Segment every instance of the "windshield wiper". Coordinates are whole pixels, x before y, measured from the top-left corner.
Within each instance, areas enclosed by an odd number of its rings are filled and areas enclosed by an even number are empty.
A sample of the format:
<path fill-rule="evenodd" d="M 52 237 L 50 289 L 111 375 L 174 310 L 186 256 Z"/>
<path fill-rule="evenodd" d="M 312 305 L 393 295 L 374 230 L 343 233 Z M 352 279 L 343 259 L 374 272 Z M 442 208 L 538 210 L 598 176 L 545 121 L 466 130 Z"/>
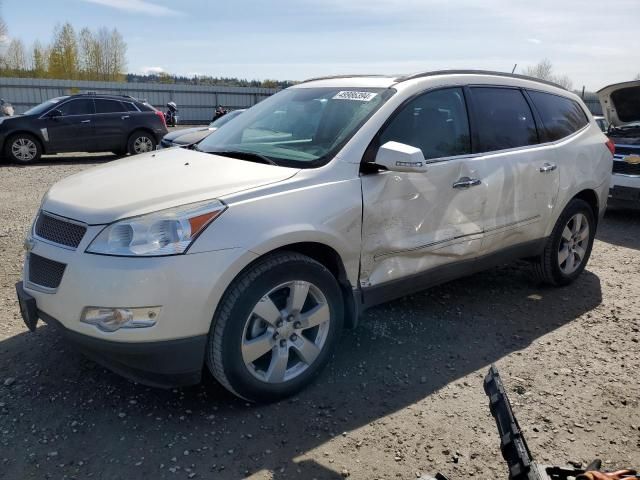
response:
<path fill-rule="evenodd" d="M 279 165 L 275 161 L 268 157 L 264 155 L 258 153 L 238 150 L 222 150 L 220 151 L 206 151 L 205 153 L 213 154 L 218 155 L 249 161 L 277 166 Z"/>

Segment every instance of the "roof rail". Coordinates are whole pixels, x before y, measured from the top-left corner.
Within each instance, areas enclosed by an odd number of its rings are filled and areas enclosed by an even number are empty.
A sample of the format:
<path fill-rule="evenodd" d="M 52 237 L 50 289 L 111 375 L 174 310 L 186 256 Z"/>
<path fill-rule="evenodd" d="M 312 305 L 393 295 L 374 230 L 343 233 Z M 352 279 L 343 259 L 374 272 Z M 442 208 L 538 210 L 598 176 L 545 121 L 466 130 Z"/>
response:
<path fill-rule="evenodd" d="M 552 86 L 565 90 L 567 89 L 556 83 L 524 75 L 502 72 L 482 70 L 441 70 L 437 71 L 426 71 L 398 77 L 394 80 L 398 83 L 413 79 L 433 76 L 463 74 L 472 74 L 489 75 L 527 80 Z"/>
<path fill-rule="evenodd" d="M 306 83 L 314 81 L 323 80 L 339 79 L 348 78 L 361 78 L 372 77 L 383 78 L 387 77 L 392 79 L 395 75 L 370 74 L 369 74 L 344 74 L 340 75 L 333 75 L 327 76 L 317 77 L 306 79 L 299 83 Z"/>

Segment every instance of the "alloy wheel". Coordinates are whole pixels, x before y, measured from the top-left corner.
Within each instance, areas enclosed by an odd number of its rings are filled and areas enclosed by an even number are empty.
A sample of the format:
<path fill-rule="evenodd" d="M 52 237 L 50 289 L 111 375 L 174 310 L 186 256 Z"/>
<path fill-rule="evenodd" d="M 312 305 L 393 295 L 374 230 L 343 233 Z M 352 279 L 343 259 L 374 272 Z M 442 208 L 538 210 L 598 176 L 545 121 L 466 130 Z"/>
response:
<path fill-rule="evenodd" d="M 321 352 L 326 342 L 331 321 L 330 308 L 324 295 L 318 287 L 309 282 L 296 280 L 281 284 L 264 295 L 254 307 L 246 322 L 241 343 L 242 358 L 248 371 L 259 380 L 269 383 L 282 383 L 293 379 L 305 372 L 314 362 Z"/>
<path fill-rule="evenodd" d="M 137 154 L 153 151 L 153 143 L 151 139 L 145 136 L 140 136 L 135 139 L 133 146 L 134 152 Z"/>
<path fill-rule="evenodd" d="M 34 141 L 28 138 L 17 138 L 11 146 L 11 151 L 15 158 L 21 161 L 27 162 L 32 160 L 36 157 L 37 153 L 37 147 Z"/>
<path fill-rule="evenodd" d="M 582 264 L 584 260 L 588 245 L 590 232 L 589 223 L 585 215 L 581 213 L 577 213 L 570 218 L 563 230 L 558 251 L 558 265 L 563 274 L 570 275 L 576 271 Z"/>

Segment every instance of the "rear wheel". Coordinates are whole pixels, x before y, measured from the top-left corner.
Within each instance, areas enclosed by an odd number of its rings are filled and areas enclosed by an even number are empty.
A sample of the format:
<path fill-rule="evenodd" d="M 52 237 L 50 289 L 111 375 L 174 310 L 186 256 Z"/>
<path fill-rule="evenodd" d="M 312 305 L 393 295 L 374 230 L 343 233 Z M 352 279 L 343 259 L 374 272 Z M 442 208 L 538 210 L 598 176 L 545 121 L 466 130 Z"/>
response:
<path fill-rule="evenodd" d="M 127 146 L 127 150 L 129 154 L 133 155 L 150 152 L 155 150 L 156 145 L 156 141 L 152 134 L 145 131 L 140 130 L 134 132 L 129 138 Z"/>
<path fill-rule="evenodd" d="M 547 243 L 543 252 L 534 262 L 534 271 L 538 279 L 545 283 L 553 285 L 566 285 L 572 282 L 582 273 L 589 259 L 595 235 L 595 219 L 593 211 L 587 203 L 580 199 L 573 199 L 567 206 L 560 216 Z"/>
<path fill-rule="evenodd" d="M 224 386 L 237 395 L 250 401 L 263 402 L 274 401 L 293 394 L 309 384 L 326 364 L 336 343 L 343 324 L 343 312 L 341 291 L 333 275 L 322 265 L 308 257 L 292 252 L 269 255 L 244 272 L 232 283 L 222 299 L 211 328 L 207 350 L 207 363 L 211 372 Z"/>
<path fill-rule="evenodd" d="M 5 156 L 12 162 L 24 164 L 35 163 L 40 159 L 42 153 L 40 143 L 34 136 L 27 134 L 17 134 L 10 137 L 5 144 Z"/>

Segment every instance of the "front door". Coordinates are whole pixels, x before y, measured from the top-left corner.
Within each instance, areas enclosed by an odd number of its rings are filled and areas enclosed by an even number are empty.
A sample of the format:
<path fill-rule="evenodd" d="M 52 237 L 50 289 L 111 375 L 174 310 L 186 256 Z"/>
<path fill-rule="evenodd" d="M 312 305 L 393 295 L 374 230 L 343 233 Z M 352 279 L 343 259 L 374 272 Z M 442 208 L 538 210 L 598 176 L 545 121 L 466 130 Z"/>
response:
<path fill-rule="evenodd" d="M 89 98 L 77 98 L 66 102 L 55 109 L 62 115 L 56 116 L 49 116 L 44 119 L 46 130 L 42 133 L 45 140 L 48 138 L 48 146 L 47 150 L 51 152 L 70 152 L 85 151 L 89 150 L 93 137 L 93 127 L 92 122 L 94 118 L 94 110 L 93 99 Z"/>
<path fill-rule="evenodd" d="M 423 93 L 402 107 L 376 139 L 378 146 L 390 141 L 407 144 L 421 149 L 427 162 L 427 171 L 406 173 L 387 171 L 362 175 L 363 203 L 363 220 L 361 268 L 360 281 L 364 291 L 374 292 L 380 301 L 403 280 L 402 292 L 420 289 L 422 274 L 437 275 L 452 264 L 471 265 L 481 245 L 483 228 L 482 220 L 487 194 L 487 187 L 480 177 L 479 164 L 471 159 L 469 125 L 463 88 L 448 88 Z"/>

